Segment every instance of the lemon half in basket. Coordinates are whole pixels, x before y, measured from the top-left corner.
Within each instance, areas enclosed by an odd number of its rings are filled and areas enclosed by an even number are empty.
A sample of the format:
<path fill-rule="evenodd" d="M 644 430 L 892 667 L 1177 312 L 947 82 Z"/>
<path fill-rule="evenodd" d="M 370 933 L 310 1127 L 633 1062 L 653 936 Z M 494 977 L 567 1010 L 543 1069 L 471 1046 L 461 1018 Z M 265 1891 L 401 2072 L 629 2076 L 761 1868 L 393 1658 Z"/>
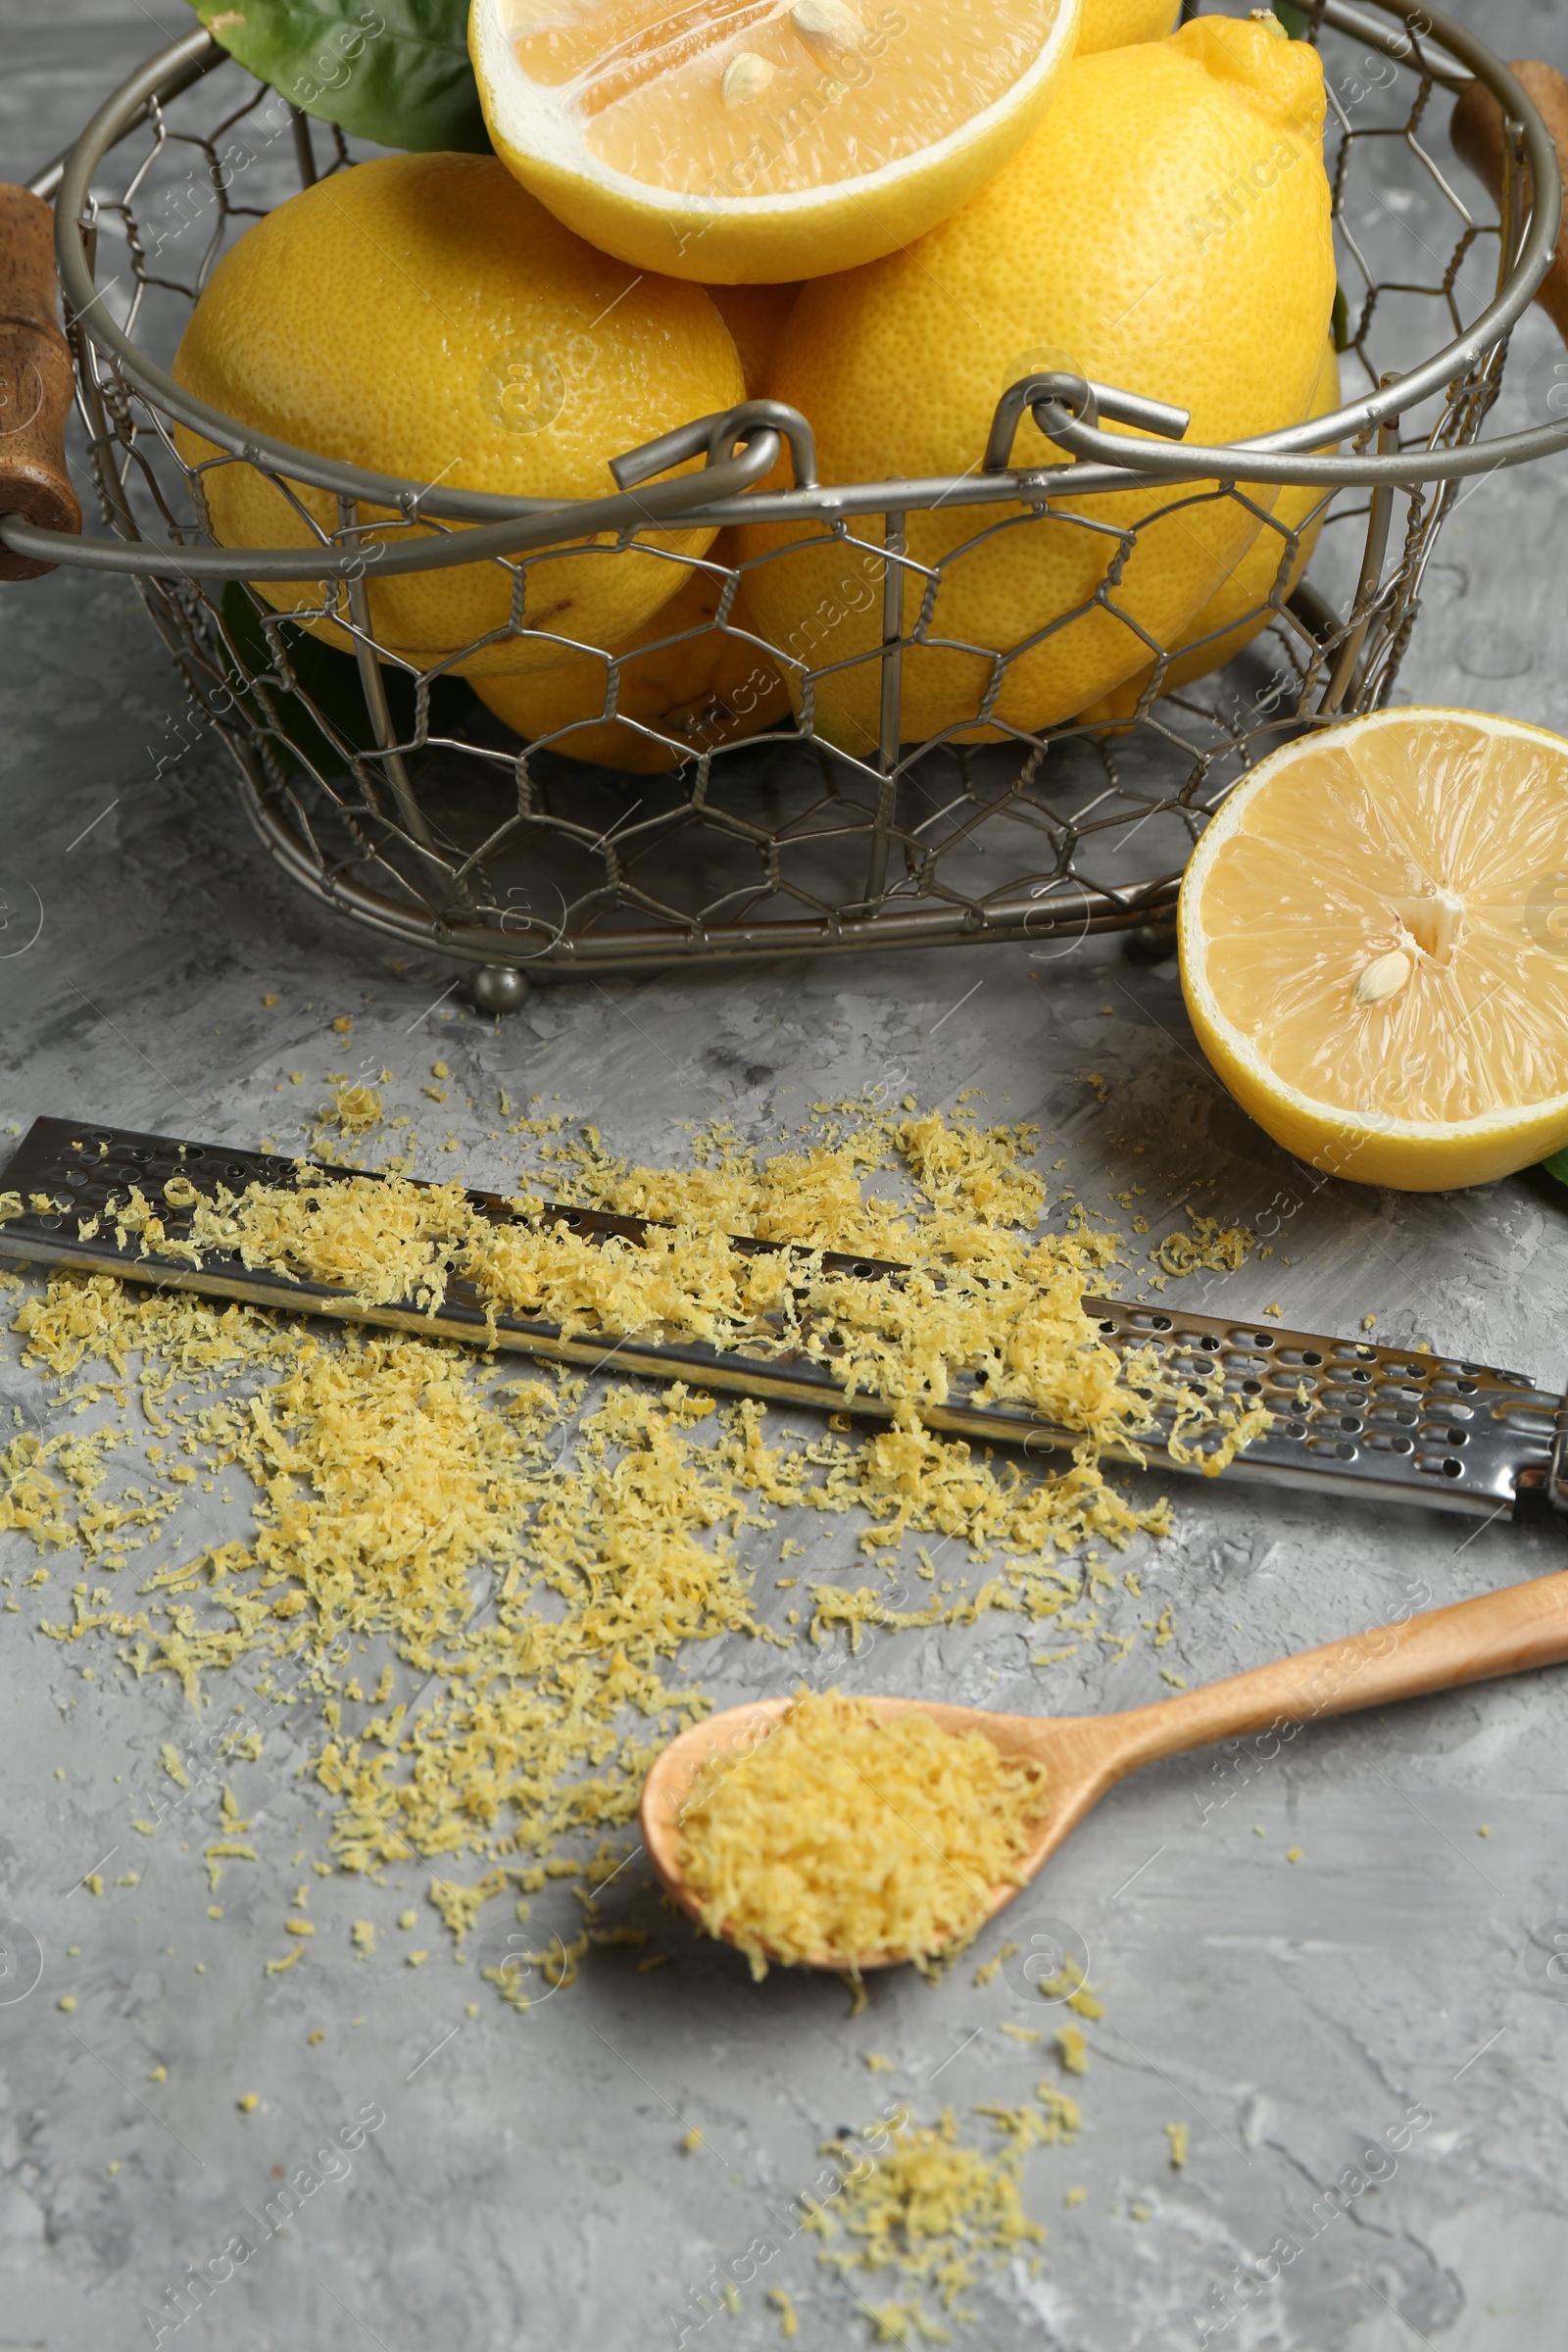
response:
<path fill-rule="evenodd" d="M 771 282 L 834 272 L 893 252 L 956 211 L 1016 151 L 1042 115 L 1077 38 L 1082 0 L 699 0 L 672 8 L 663 0 L 473 0 L 468 38 L 486 122 L 498 154 L 552 212 L 601 249 L 646 270 L 713 283 Z"/>
<path fill-rule="evenodd" d="M 1198 844 L 1181 888 L 1179 930 L 1183 990 L 1197 1035 L 1231 1093 L 1274 1139 L 1315 1167 L 1345 1179 L 1418 1191 L 1468 1186 L 1511 1173 L 1568 1144 L 1568 742 L 1508 719 L 1449 710 L 1406 709 L 1374 713 L 1278 749 L 1233 791 Z"/>

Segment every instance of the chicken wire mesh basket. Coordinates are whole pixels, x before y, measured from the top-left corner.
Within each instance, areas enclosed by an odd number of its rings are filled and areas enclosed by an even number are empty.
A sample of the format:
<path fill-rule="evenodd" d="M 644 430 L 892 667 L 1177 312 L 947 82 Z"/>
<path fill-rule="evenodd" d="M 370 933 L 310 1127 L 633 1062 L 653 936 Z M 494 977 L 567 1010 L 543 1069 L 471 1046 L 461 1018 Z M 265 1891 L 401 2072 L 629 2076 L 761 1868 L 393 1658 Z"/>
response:
<path fill-rule="evenodd" d="M 56 203 L 56 247 L 80 425 L 109 534 L 70 538 L 10 517 L 0 536 L 15 557 L 131 573 L 201 714 L 228 743 L 249 821 L 284 871 L 328 908 L 471 968 L 479 1001 L 502 1009 L 538 977 L 722 958 L 994 941 L 1073 942 L 1092 930 L 1168 923 L 1187 852 L 1223 796 L 1262 754 L 1293 735 L 1386 703 L 1417 618 L 1424 568 L 1465 478 L 1562 447 L 1568 424 L 1482 440 L 1515 324 L 1551 264 L 1560 211 L 1556 161 L 1544 127 L 1506 70 L 1464 28 L 1407 0 L 1318 0 L 1303 16 L 1325 65 L 1344 406 L 1326 418 L 1225 449 L 1190 447 L 1181 414 L 1061 370 L 1033 368 L 1002 392 L 988 447 L 953 479 L 818 486 L 809 418 L 759 400 L 611 460 L 613 492 L 569 506 L 392 480 L 272 442 L 190 399 L 159 364 L 229 240 L 286 193 L 353 160 L 341 133 L 311 123 L 196 31 L 151 60 L 104 105 L 72 152 L 32 184 Z M 845 556 L 844 602 L 871 612 L 876 725 L 857 751 L 818 731 L 816 690 L 842 668 L 831 597 L 775 644 L 755 627 L 733 541 L 720 539 L 642 649 L 708 671 L 709 690 L 651 715 L 622 660 L 560 637 L 558 652 L 594 661 L 589 701 L 524 742 L 476 702 L 454 660 L 422 672 L 376 638 L 366 582 L 368 510 L 402 516 L 375 551 L 378 576 L 482 562 L 505 577 L 510 627 L 525 634 L 551 552 L 592 538 L 605 564 L 648 548 L 650 525 L 800 521 Z M 975 533 L 1098 532 L 1100 576 L 1087 601 L 1132 632 L 1138 674 L 1119 707 L 1032 731 L 998 716 L 1018 646 L 973 646 L 974 726 L 900 741 L 905 662 L 940 641 L 943 576 L 969 549 L 923 566 L 907 551 L 908 516 L 941 506 L 976 510 Z M 1249 501 L 1271 550 L 1248 649 L 1196 682 L 1118 607 L 1117 588 L 1142 529 L 1192 501 Z M 300 549 L 224 551 L 208 527 L 207 479 L 175 450 L 175 423 L 198 428 L 231 466 L 336 501 L 308 564 L 349 653 L 328 648 L 249 583 L 299 579 Z M 1479 207 L 1435 153 L 1439 110 L 1473 76 L 1494 92 L 1510 123 L 1498 205 Z M 1093 500 L 1135 488 L 1152 494 L 1144 524 L 1095 523 Z M 1028 410 L 1060 462 L 1014 470 L 1013 430 Z M 573 757 L 592 747 L 617 719 L 618 765 Z M 1288 524 L 1267 511 L 1279 484 L 1300 487 Z M 1107 433 L 1102 420 L 1143 425 L 1155 439 Z"/>

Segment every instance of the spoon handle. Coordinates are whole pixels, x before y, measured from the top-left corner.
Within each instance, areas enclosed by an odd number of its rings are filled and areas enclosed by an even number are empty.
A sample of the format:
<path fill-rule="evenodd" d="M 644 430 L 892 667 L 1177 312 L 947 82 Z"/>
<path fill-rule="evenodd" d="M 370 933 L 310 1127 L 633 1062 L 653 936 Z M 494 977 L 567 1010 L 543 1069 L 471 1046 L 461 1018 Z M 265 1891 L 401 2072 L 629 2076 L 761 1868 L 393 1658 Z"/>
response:
<path fill-rule="evenodd" d="M 1565 1571 L 1332 1642 L 1119 1717 L 1118 1762 L 1125 1770 L 1214 1741 L 1326 1715 L 1342 1714 L 1568 1660 L 1568 1576 Z"/>

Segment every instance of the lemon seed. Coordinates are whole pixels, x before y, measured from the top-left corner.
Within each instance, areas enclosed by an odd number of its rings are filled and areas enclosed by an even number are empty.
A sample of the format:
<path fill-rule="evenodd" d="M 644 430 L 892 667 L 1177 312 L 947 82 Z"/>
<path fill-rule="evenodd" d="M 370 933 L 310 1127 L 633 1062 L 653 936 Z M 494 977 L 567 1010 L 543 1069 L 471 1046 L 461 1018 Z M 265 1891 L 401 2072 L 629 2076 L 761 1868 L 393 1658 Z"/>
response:
<path fill-rule="evenodd" d="M 742 106 L 760 96 L 774 78 L 776 69 L 770 61 L 754 52 L 740 51 L 733 56 L 724 68 L 721 83 L 721 95 L 725 104 L 732 107 Z"/>
<path fill-rule="evenodd" d="M 1404 951 L 1396 949 L 1375 959 L 1363 968 L 1356 981 L 1353 993 L 1355 1004 L 1362 1006 L 1377 1005 L 1391 999 L 1406 984 L 1412 969 L 1410 957 Z"/>
<path fill-rule="evenodd" d="M 809 46 L 843 50 L 853 49 L 863 37 L 863 28 L 858 17 L 840 0 L 796 0 L 790 12 L 790 20 L 798 34 Z"/>

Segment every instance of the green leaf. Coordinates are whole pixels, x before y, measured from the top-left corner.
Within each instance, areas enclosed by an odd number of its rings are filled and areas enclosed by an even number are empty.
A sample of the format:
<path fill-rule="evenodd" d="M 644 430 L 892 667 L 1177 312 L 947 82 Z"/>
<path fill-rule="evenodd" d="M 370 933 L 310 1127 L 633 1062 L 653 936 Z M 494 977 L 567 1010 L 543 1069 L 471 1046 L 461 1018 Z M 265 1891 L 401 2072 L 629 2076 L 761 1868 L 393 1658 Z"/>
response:
<path fill-rule="evenodd" d="M 1349 348 L 1350 328 L 1348 304 L 1343 288 L 1337 285 L 1332 309 L 1331 329 L 1336 352 L 1342 354 Z"/>
<path fill-rule="evenodd" d="M 1292 0 L 1274 0 L 1274 13 L 1293 39 L 1303 39 L 1308 35 L 1311 20 L 1309 14 L 1304 8 L 1292 4 Z"/>
<path fill-rule="evenodd" d="M 1565 1185 L 1568 1185 L 1568 1148 L 1539 1163 L 1544 1170 Z"/>
<path fill-rule="evenodd" d="M 296 622 L 281 622 L 288 668 L 300 692 L 284 690 L 277 661 L 252 593 L 232 580 L 223 587 L 220 606 L 227 642 L 221 645 L 222 660 L 245 716 L 268 731 L 286 774 L 302 773 L 308 761 L 322 777 L 349 773 L 349 758 L 340 744 L 361 753 L 373 752 L 376 743 L 354 658 L 313 636 Z M 427 732 L 433 736 L 452 735 L 475 704 L 473 691 L 465 680 L 445 676 L 431 683 Z M 412 742 L 416 732 L 416 691 L 409 673 L 383 664 L 390 714 L 399 742 Z M 266 706 L 250 684 L 253 679 L 265 681 Z"/>
<path fill-rule="evenodd" d="M 205 26 L 238 62 L 310 115 L 337 123 L 347 132 L 395 149 L 486 152 L 490 148 L 466 47 L 467 0 L 191 0 Z"/>

